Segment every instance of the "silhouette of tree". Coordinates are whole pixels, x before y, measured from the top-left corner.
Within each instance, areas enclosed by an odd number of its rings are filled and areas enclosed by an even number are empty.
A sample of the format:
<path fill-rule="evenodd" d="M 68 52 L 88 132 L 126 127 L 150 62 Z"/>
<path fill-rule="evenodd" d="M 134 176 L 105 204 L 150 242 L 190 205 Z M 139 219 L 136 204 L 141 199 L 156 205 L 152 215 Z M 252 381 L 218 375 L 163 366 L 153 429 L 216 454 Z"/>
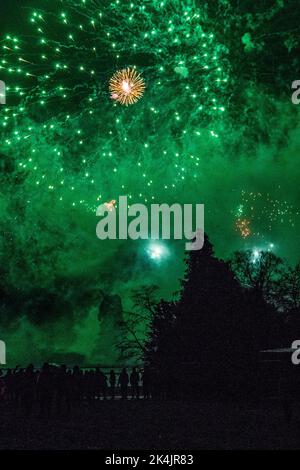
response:
<path fill-rule="evenodd" d="M 240 282 L 242 286 L 255 291 L 257 295 L 262 295 L 267 301 L 272 301 L 276 288 L 276 283 L 281 279 L 283 272 L 283 264 L 282 259 L 270 252 L 253 252 L 249 250 L 243 252 L 242 251 L 234 253 L 231 263 L 232 268 Z"/>
<path fill-rule="evenodd" d="M 176 322 L 176 310 L 177 302 L 169 302 L 162 300 L 155 306 L 155 310 L 149 326 L 150 333 L 146 342 L 145 357 L 144 356 L 146 363 L 151 363 L 162 368 L 166 357 L 176 355 L 177 342 L 181 339 L 177 337 Z"/>
<path fill-rule="evenodd" d="M 286 329 L 283 315 L 277 314 L 283 311 L 281 298 L 279 293 L 285 273 L 285 266 L 282 259 L 270 252 L 248 250 L 244 252 L 235 252 L 231 261 L 231 266 L 237 278 L 245 289 L 245 294 L 247 298 L 247 303 L 252 312 L 251 319 L 251 330 L 255 336 L 257 344 L 262 348 L 269 348 L 273 347 L 286 346 Z"/>
<path fill-rule="evenodd" d="M 282 277 L 276 284 L 276 303 L 284 323 L 282 330 L 282 343 L 286 346 L 290 346 L 294 340 L 300 338 L 300 262 L 294 267 L 287 268 Z"/>
<path fill-rule="evenodd" d="M 195 394 L 213 397 L 220 396 L 239 396 L 242 390 L 247 392 L 253 388 L 256 378 L 258 352 L 274 337 L 270 330 L 270 321 L 274 312 L 273 306 L 268 306 L 263 297 L 254 295 L 252 290 L 243 288 L 232 269 L 230 263 L 221 260 L 214 256 L 213 247 L 206 235 L 204 246 L 201 250 L 189 252 L 186 259 L 186 269 L 179 300 L 173 303 L 161 302 L 156 308 L 151 324 L 151 332 L 145 357 L 148 364 L 157 369 L 162 378 L 168 376 L 166 393 Z"/>
<path fill-rule="evenodd" d="M 149 333 L 150 324 L 155 314 L 157 302 L 156 298 L 159 287 L 155 285 L 144 285 L 131 291 L 132 307 L 132 311 L 123 311 L 123 320 L 119 323 L 122 333 L 121 339 L 118 344 L 121 354 L 123 358 L 131 358 L 142 359 L 146 352 L 146 346 L 145 346 Z"/>
<path fill-rule="evenodd" d="M 288 313 L 292 312 L 296 312 L 300 313 L 300 262 L 293 268 L 288 268 L 284 273 L 282 277 L 277 284 L 276 288 L 277 300 L 281 310 Z"/>

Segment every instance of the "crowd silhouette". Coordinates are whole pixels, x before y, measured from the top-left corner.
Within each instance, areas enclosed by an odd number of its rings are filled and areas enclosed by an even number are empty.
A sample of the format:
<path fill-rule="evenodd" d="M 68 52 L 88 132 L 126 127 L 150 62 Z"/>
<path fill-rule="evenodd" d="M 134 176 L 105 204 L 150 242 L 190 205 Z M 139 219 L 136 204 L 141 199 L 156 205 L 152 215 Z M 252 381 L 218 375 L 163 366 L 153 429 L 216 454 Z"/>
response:
<path fill-rule="evenodd" d="M 69 414 L 75 409 L 85 404 L 89 406 L 98 400 L 133 399 L 143 398 L 148 399 L 155 396 L 154 383 L 151 372 L 146 366 L 142 371 L 134 367 L 129 371 L 124 367 L 119 374 L 112 369 L 107 375 L 98 366 L 94 369 L 82 369 L 78 366 L 69 369 L 66 365 L 56 366 L 45 362 L 41 369 L 37 369 L 31 364 L 25 369 L 17 367 L 0 372 L 0 396 L 1 402 L 10 405 L 15 409 L 21 410 L 27 415 L 31 415 L 37 408 L 41 416 L 48 417 L 52 414 Z"/>

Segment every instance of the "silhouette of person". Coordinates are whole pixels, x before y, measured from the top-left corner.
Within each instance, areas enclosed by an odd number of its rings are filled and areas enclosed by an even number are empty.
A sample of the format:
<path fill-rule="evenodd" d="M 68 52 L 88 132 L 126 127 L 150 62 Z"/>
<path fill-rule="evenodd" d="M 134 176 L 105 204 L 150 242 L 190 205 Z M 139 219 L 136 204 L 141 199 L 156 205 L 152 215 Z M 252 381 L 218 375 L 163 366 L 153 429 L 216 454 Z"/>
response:
<path fill-rule="evenodd" d="M 5 400 L 7 395 L 6 393 L 7 391 L 6 384 L 2 370 L 0 370 L 0 402 L 4 401 Z"/>
<path fill-rule="evenodd" d="M 123 367 L 122 371 L 119 376 L 119 383 L 121 390 L 121 395 L 122 399 L 127 399 L 128 395 L 128 388 L 129 378 L 125 367 L 124 369 Z"/>
<path fill-rule="evenodd" d="M 137 398 L 138 400 L 139 396 L 139 373 L 137 372 L 135 366 L 132 370 L 132 374 L 131 372 L 130 377 L 131 393 L 132 399 Z"/>
<path fill-rule="evenodd" d="M 36 397 L 36 380 L 34 371 L 34 367 L 31 363 L 22 374 L 22 378 L 21 399 L 21 405 L 26 415 L 28 416 L 31 414 L 34 401 Z"/>
<path fill-rule="evenodd" d="M 70 375 L 67 374 L 67 370 L 66 365 L 61 365 L 57 372 L 55 385 L 56 391 L 56 402 L 57 414 L 61 414 L 63 408 L 63 414 L 67 413 L 68 414 L 70 413 L 71 401 L 71 395 L 70 397 L 71 389 L 71 383 Z"/>
<path fill-rule="evenodd" d="M 4 378 L 4 380 L 6 388 L 6 395 L 9 403 L 12 403 L 14 399 L 14 377 L 11 369 L 8 369 Z"/>
<path fill-rule="evenodd" d="M 78 407 L 81 401 L 82 389 L 82 382 L 83 382 L 82 378 L 82 374 L 80 370 L 79 366 L 75 365 L 72 372 L 71 379 L 71 394 L 72 404 Z"/>
<path fill-rule="evenodd" d="M 115 370 L 111 370 L 110 372 L 109 379 L 110 389 L 111 399 L 115 399 L 115 393 L 116 379 L 116 375 L 114 371 Z"/>
<path fill-rule="evenodd" d="M 84 383 L 85 395 L 88 403 L 90 406 L 95 397 L 95 371 L 91 370 L 86 372 L 84 376 Z"/>
<path fill-rule="evenodd" d="M 107 397 L 107 377 L 101 370 L 102 376 L 102 389 L 103 399 L 105 400 Z"/>
<path fill-rule="evenodd" d="M 38 378 L 37 387 L 40 404 L 40 413 L 42 417 L 49 418 L 51 411 L 52 404 L 53 398 L 53 375 L 49 363 L 44 363 L 44 364 Z"/>
<path fill-rule="evenodd" d="M 96 381 L 96 393 L 99 399 L 100 398 L 102 394 L 104 400 L 105 398 L 106 400 L 107 386 L 107 379 L 106 375 L 102 372 L 100 368 L 98 368 L 97 366 L 95 375 Z"/>
<path fill-rule="evenodd" d="M 19 368 L 19 365 L 17 365 L 14 370 L 13 373 L 13 396 L 14 406 L 19 408 L 21 399 L 22 382 L 23 370 Z"/>
<path fill-rule="evenodd" d="M 145 367 L 142 375 L 142 379 L 143 395 L 144 399 L 146 399 L 150 398 L 150 390 L 151 382 L 150 371 L 148 367 Z"/>

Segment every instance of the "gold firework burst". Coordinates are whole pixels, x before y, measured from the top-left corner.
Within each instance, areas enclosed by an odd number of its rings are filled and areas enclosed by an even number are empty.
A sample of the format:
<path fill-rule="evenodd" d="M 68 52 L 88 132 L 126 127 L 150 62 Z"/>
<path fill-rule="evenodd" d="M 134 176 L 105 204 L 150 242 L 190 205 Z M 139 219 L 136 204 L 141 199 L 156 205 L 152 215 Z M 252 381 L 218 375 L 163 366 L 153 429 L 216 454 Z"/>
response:
<path fill-rule="evenodd" d="M 120 70 L 115 73 L 110 80 L 109 85 L 109 89 L 111 94 L 111 98 L 116 101 L 123 105 L 127 106 L 136 102 L 141 98 L 144 92 L 145 86 L 144 80 L 136 70 L 128 68 L 126 69 Z"/>
<path fill-rule="evenodd" d="M 236 229 L 239 231 L 242 238 L 246 238 L 250 236 L 252 232 L 251 231 L 250 224 L 250 220 L 246 219 L 244 219 L 239 218 L 236 222 Z"/>

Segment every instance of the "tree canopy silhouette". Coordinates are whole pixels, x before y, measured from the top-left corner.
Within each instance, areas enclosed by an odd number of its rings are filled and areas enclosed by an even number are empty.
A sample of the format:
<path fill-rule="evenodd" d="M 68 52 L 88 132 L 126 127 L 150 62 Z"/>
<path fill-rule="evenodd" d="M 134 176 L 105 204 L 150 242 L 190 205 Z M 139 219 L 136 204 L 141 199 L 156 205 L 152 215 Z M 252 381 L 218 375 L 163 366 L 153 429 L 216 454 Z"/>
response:
<path fill-rule="evenodd" d="M 228 395 L 239 395 L 241 390 L 248 390 L 252 388 L 256 378 L 257 360 L 260 349 L 272 346 L 275 310 L 273 306 L 267 303 L 263 296 L 258 296 L 254 288 L 242 285 L 231 264 L 217 258 L 214 254 L 213 247 L 206 235 L 204 246 L 201 250 L 189 252 L 186 258 L 186 273 L 181 283 L 182 287 L 178 301 L 172 302 L 161 301 L 156 307 L 150 328 L 151 332 L 147 345 L 146 362 L 159 371 L 161 377 L 168 377 L 168 383 L 163 384 L 167 389 L 163 393 L 177 393 L 186 394 L 192 392 L 198 395 L 205 391 L 205 396 Z M 241 261 L 240 270 L 244 267 Z"/>

